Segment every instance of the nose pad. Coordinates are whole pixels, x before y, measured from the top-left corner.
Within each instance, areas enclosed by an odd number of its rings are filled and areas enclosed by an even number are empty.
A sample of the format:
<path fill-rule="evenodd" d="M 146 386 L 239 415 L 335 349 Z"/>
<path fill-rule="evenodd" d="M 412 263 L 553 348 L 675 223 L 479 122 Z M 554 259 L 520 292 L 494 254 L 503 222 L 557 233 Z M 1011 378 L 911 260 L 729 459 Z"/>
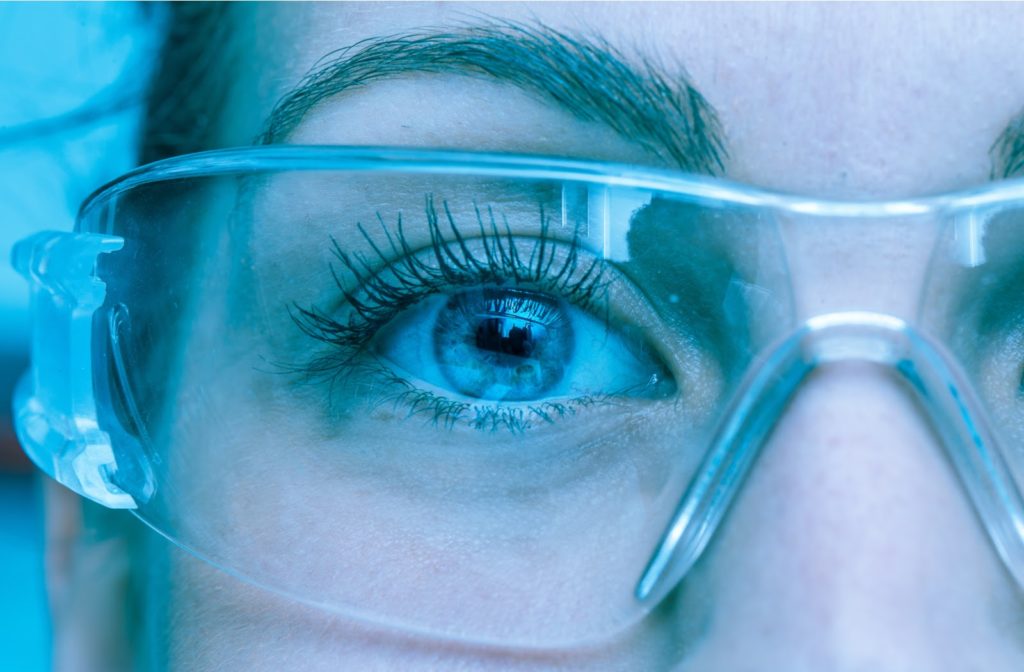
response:
<path fill-rule="evenodd" d="M 885 365 L 855 361 L 826 364 L 809 374 L 780 417 L 756 466 L 710 547 L 677 592 L 675 610 L 684 618 L 704 623 L 700 644 L 693 649 L 692 669 L 951 669 L 1004 669 L 1003 664 L 1023 654 L 1017 625 L 1024 616 L 1024 603 L 992 547 L 959 479 L 911 385 Z"/>
<path fill-rule="evenodd" d="M 725 515 L 754 462 L 790 400 L 811 372 L 824 366 L 859 363 L 870 364 L 898 373 L 912 390 L 936 433 L 942 438 L 938 443 L 949 459 L 996 552 L 1019 585 L 1024 587 L 1024 504 L 1002 456 L 1002 451 L 963 374 L 946 359 L 938 347 L 899 319 L 877 313 L 835 313 L 813 318 L 761 359 L 742 383 L 707 453 L 635 589 L 637 600 L 654 602 L 664 597 L 695 564 Z"/>

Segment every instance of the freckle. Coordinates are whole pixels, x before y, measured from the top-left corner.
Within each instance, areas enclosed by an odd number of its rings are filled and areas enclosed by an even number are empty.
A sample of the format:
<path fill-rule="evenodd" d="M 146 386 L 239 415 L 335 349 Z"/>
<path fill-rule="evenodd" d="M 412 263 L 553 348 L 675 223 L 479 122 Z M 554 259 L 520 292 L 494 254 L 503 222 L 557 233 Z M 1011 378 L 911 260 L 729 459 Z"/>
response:
<path fill-rule="evenodd" d="M 677 294 L 670 294 L 668 298 L 669 302 L 673 304 L 675 304 L 679 302 L 680 298 Z"/>

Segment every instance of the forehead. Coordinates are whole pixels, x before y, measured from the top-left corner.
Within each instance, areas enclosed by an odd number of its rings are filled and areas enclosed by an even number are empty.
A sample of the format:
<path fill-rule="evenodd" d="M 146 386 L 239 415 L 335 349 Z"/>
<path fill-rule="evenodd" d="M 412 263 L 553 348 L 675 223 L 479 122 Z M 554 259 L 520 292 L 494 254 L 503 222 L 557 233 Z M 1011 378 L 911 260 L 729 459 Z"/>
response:
<path fill-rule="evenodd" d="M 307 5 L 267 5 L 246 9 L 239 18 L 242 73 L 232 89 L 223 142 L 247 145 L 276 101 L 326 54 L 360 41 L 426 27 L 443 28 L 496 19 L 531 20 L 561 30 L 599 37 L 627 53 L 652 58 L 677 77 L 687 77 L 718 112 L 728 143 L 727 174 L 732 178 L 775 189 L 833 198 L 893 198 L 948 190 L 983 182 L 991 172 L 990 148 L 1004 127 L 1024 106 L 1024 42 L 1018 38 L 1024 7 L 1015 5 L 909 4 L 583 3 L 493 4 L 443 3 L 373 4 L 326 3 Z M 560 154 L 637 161 L 644 158 L 618 139 L 558 113 L 526 95 L 462 78 L 444 77 L 375 84 L 317 106 L 297 133 L 301 141 L 340 144 L 405 144 L 478 148 L 485 137 L 488 149 Z"/>

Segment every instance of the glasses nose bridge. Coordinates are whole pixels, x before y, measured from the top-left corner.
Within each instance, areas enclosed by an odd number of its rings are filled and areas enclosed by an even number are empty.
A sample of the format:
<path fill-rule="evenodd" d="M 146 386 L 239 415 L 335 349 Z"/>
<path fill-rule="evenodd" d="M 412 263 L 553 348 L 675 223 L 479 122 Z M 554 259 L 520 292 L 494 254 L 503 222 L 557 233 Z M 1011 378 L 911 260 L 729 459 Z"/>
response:
<path fill-rule="evenodd" d="M 879 206 L 862 205 L 858 211 L 853 204 L 844 211 L 815 213 L 787 211 L 775 215 L 774 220 L 785 259 L 787 280 L 792 297 L 794 314 L 798 320 L 812 322 L 823 313 L 853 316 L 853 311 L 863 311 L 915 320 L 919 310 L 923 291 L 927 284 L 936 249 L 949 218 L 931 209 L 912 212 L 890 212 Z"/>
<path fill-rule="evenodd" d="M 634 590 L 638 601 L 656 603 L 679 583 L 700 557 L 717 530 L 778 419 L 811 371 L 825 365 L 850 362 L 874 364 L 889 368 L 909 384 L 941 440 L 941 444 L 998 555 L 1020 586 L 1024 587 L 1024 503 L 1004 459 L 1002 451 L 966 379 L 935 344 L 901 319 L 886 313 L 857 311 L 824 313 L 811 317 L 758 361 L 740 385 L 697 472 L 690 483 Z"/>
<path fill-rule="evenodd" d="M 822 314 L 809 318 L 777 349 L 777 353 L 788 360 L 777 359 L 774 365 L 795 367 L 804 371 L 801 378 L 812 370 L 826 364 L 846 362 L 868 363 L 891 367 L 905 376 L 908 357 L 914 349 L 915 333 L 904 320 L 885 313 L 862 311 L 849 311 Z"/>

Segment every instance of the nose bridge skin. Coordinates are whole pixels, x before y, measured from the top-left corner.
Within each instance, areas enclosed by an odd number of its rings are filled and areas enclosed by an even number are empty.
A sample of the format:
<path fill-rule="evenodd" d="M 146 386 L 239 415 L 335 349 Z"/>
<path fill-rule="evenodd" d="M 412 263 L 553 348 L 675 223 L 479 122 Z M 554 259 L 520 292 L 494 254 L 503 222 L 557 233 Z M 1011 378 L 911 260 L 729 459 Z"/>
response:
<path fill-rule="evenodd" d="M 1024 654 L 1019 629 L 1024 603 L 992 548 L 939 445 L 940 441 L 910 388 L 893 369 L 857 361 L 831 361 L 810 372 L 788 404 L 729 515 L 687 580 L 668 598 L 681 616 L 702 624 L 682 670 L 915 670 L 1018 669 Z"/>
<path fill-rule="evenodd" d="M 917 395 L 918 406 L 924 412 L 937 438 L 997 553 L 1020 586 L 1024 586 L 1024 504 L 1005 464 L 1002 452 L 969 386 L 936 346 L 899 319 L 875 312 L 830 313 L 812 318 L 757 362 L 738 390 L 708 451 L 676 510 L 635 589 L 637 600 L 656 602 L 668 594 L 691 569 L 707 547 L 785 409 L 808 376 L 818 367 L 843 363 L 865 363 L 885 367 L 898 374 Z"/>

